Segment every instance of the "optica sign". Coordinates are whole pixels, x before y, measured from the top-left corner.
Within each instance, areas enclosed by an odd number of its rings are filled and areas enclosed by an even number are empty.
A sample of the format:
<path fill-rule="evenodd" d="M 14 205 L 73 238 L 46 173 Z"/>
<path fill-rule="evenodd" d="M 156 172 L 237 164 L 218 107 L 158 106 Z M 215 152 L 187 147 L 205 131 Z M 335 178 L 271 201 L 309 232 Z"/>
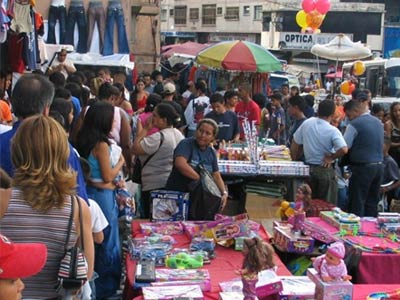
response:
<path fill-rule="evenodd" d="M 337 36 L 337 34 L 323 34 L 325 33 L 317 34 L 310 34 L 295 32 L 282 32 L 280 34 L 279 49 L 299 49 L 310 50 L 314 44 L 325 44 L 329 42 Z M 350 39 L 352 39 L 352 35 L 349 35 Z"/>

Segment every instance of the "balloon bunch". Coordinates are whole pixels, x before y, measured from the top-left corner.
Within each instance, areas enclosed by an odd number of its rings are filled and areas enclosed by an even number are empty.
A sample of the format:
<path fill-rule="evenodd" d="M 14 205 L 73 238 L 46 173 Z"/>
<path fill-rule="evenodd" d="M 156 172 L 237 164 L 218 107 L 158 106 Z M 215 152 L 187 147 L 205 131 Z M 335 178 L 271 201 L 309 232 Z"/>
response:
<path fill-rule="evenodd" d="M 331 5 L 330 0 L 302 0 L 302 7 L 303 9 L 299 11 L 296 15 L 296 20 L 297 24 L 301 27 L 301 32 L 306 33 L 319 33 L 321 32 L 319 28 L 321 25 L 327 13 L 330 9 Z"/>
<path fill-rule="evenodd" d="M 351 77 L 340 85 L 340 89 L 342 94 L 349 95 L 355 90 L 356 86 L 357 80 L 355 76 L 359 76 L 363 75 L 366 69 L 364 62 L 360 61 L 355 61 L 352 66 L 350 71 L 350 75 Z"/>

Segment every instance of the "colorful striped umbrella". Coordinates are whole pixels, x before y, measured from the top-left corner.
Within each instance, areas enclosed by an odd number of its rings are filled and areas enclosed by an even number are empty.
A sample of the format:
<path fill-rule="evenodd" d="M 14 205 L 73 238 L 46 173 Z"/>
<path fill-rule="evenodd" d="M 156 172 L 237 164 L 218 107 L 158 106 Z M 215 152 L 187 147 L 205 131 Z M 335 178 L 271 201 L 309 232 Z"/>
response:
<path fill-rule="evenodd" d="M 270 72 L 282 70 L 281 62 L 271 53 L 266 49 L 259 45 L 246 41 L 241 41 L 237 40 L 235 41 L 224 41 L 211 46 L 199 52 L 196 58 L 196 62 L 201 65 L 205 65 L 209 67 L 233 71 L 258 72 Z"/>

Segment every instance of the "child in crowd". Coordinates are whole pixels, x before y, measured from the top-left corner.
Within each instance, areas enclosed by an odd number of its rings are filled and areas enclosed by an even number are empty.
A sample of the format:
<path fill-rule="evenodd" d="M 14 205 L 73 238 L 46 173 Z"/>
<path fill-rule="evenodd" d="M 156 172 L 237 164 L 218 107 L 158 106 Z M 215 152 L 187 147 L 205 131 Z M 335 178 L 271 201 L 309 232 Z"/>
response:
<path fill-rule="evenodd" d="M 313 266 L 317 271 L 323 281 L 327 282 L 332 281 L 344 281 L 351 280 L 352 277 L 347 273 L 347 268 L 343 260 L 345 255 L 345 248 L 342 242 L 335 242 L 328 247 L 326 254 L 316 257 L 313 262 Z"/>
<path fill-rule="evenodd" d="M 243 284 L 243 288 L 244 300 L 252 300 L 257 299 L 256 294 L 256 284 L 258 280 L 258 273 L 263 270 L 274 268 L 275 266 L 273 259 L 274 251 L 271 245 L 264 242 L 258 237 L 248 238 L 244 239 L 242 254 L 243 252 L 244 257 L 242 269 L 237 272 L 241 275 Z"/>

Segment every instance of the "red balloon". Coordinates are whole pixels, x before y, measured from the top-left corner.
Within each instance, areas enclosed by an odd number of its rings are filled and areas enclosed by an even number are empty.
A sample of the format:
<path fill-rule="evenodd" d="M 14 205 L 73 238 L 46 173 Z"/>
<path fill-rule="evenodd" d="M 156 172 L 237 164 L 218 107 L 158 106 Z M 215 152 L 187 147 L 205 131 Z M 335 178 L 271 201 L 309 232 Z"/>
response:
<path fill-rule="evenodd" d="M 303 10 L 307 13 L 309 13 L 315 9 L 315 4 L 314 0 L 303 0 L 302 2 L 302 6 Z"/>
<path fill-rule="evenodd" d="M 331 5 L 330 0 L 317 0 L 315 4 L 315 8 L 318 12 L 322 14 L 326 14 L 330 9 Z"/>

